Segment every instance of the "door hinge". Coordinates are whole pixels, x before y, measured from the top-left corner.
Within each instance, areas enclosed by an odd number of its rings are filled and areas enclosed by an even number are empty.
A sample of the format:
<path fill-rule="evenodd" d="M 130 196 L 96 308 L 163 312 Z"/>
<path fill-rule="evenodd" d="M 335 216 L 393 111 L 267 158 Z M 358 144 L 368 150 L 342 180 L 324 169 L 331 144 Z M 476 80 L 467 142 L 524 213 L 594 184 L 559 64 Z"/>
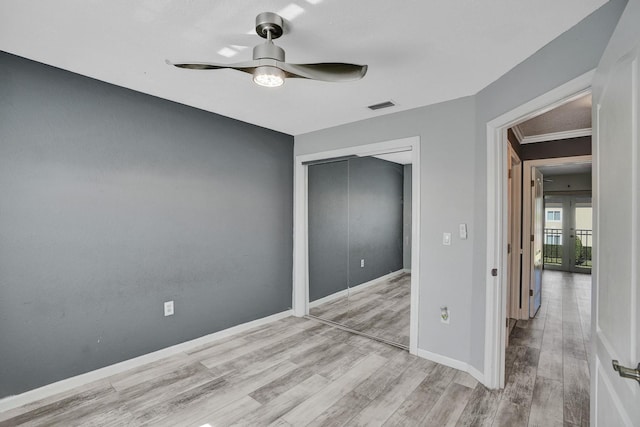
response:
<path fill-rule="evenodd" d="M 534 293 L 532 289 L 529 290 L 529 295 L 530 297 L 534 296 Z"/>
<path fill-rule="evenodd" d="M 493 268 L 491 271 L 491 274 L 493 277 L 497 277 L 498 273 L 498 272 L 497 268 Z"/>
<path fill-rule="evenodd" d="M 507 253 L 510 254 L 511 252 L 511 244 L 508 244 L 507 247 Z"/>
<path fill-rule="evenodd" d="M 532 235 L 534 234 L 530 235 L 530 241 L 533 242 L 534 242 L 534 235 Z"/>
<path fill-rule="evenodd" d="M 506 326 L 508 329 L 509 325 L 509 318 L 506 318 Z"/>
<path fill-rule="evenodd" d="M 531 183 L 531 187 L 534 187 L 535 185 L 535 181 L 532 180 Z"/>
<path fill-rule="evenodd" d="M 511 179 L 512 177 L 512 169 L 509 169 L 508 172 L 508 178 Z"/>

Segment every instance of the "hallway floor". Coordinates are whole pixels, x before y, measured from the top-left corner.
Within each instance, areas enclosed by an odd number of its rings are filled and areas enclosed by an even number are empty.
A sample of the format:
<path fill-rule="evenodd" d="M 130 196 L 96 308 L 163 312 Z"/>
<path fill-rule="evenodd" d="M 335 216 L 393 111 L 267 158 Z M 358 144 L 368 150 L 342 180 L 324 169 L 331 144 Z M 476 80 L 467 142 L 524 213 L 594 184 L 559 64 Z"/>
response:
<path fill-rule="evenodd" d="M 545 270 L 543 274 L 542 305 L 535 318 L 528 321 L 518 320 L 511 334 L 506 354 L 506 386 L 503 392 L 497 418 L 505 417 L 503 425 L 525 425 L 528 416 L 528 426 L 589 426 L 589 389 L 590 383 L 589 362 L 591 310 L 591 275 Z"/>

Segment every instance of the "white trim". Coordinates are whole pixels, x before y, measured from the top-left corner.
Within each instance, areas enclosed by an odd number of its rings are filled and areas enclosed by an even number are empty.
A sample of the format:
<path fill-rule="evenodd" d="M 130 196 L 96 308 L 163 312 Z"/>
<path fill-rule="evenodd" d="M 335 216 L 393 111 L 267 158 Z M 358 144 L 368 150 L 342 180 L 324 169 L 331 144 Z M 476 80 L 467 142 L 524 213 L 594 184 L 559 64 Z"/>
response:
<path fill-rule="evenodd" d="M 405 269 L 401 269 L 387 274 L 347 289 L 342 290 L 329 295 L 322 298 L 309 303 L 309 308 L 313 308 L 325 303 L 344 297 L 350 294 L 354 294 L 362 291 L 374 285 L 376 285 L 386 280 L 388 280 L 405 273 Z"/>
<path fill-rule="evenodd" d="M 461 370 L 466 372 L 469 365 L 467 363 L 445 356 L 422 349 L 419 349 L 417 355 L 422 358 L 450 367 L 456 369 Z"/>
<path fill-rule="evenodd" d="M 292 316 L 291 309 L 283 312 L 231 327 L 211 334 L 130 359 L 56 382 L 16 395 L 10 396 L 0 399 L 0 413 L 8 411 L 89 383 L 106 378 L 155 361 L 208 344 L 244 331 Z"/>
<path fill-rule="evenodd" d="M 479 382 L 484 384 L 485 379 L 483 374 L 478 370 L 472 366 L 467 363 L 445 356 L 425 350 L 419 348 L 417 355 L 419 357 L 462 371 L 469 373 L 472 376 Z"/>
<path fill-rule="evenodd" d="M 307 238 L 308 220 L 307 212 L 308 208 L 307 192 L 308 190 L 308 168 L 304 166 L 301 160 L 295 162 L 294 171 L 294 234 L 293 257 L 293 285 L 292 306 L 293 314 L 299 318 L 308 314 L 308 303 L 309 299 L 308 294 L 308 242 Z"/>
<path fill-rule="evenodd" d="M 293 276 L 294 280 L 292 304 L 294 315 L 303 316 L 309 314 L 308 251 L 308 184 L 307 167 L 303 162 L 353 155 L 362 156 L 368 156 L 392 152 L 411 150 L 412 154 L 412 251 L 411 255 L 412 269 L 411 282 L 410 335 L 409 350 L 411 354 L 417 354 L 418 348 L 419 291 L 420 275 L 420 166 L 420 136 L 415 136 L 406 138 L 356 146 L 309 154 L 295 156 L 294 173 L 294 269 Z"/>
<path fill-rule="evenodd" d="M 518 126 L 517 124 L 513 126 L 512 129 L 518 141 L 518 143 L 521 143 L 523 141 L 524 137 L 524 136 L 521 129 L 519 125 Z"/>
<path fill-rule="evenodd" d="M 504 323 L 506 304 L 503 294 L 506 278 L 506 247 L 505 210 L 507 206 L 505 193 L 506 183 L 506 154 L 505 133 L 509 127 L 571 101 L 589 92 L 594 71 L 590 71 L 492 120 L 487 123 L 487 242 L 486 289 L 484 385 L 493 389 L 504 387 L 504 354 L 505 332 Z M 493 268 L 498 268 L 498 276 L 494 277 L 490 274 Z"/>
<path fill-rule="evenodd" d="M 565 131 L 537 135 L 527 136 L 523 137 L 520 141 L 520 144 L 525 144 L 542 142 L 568 139 L 587 136 L 592 136 L 592 128 L 583 128 L 585 129 L 580 129 Z"/>
<path fill-rule="evenodd" d="M 468 365 L 467 372 L 472 376 L 478 381 L 483 384 L 484 384 L 485 380 L 484 374 L 474 367 L 470 365 Z"/>
<path fill-rule="evenodd" d="M 314 308 L 318 306 L 338 299 L 348 297 L 350 289 L 344 289 L 334 293 L 317 300 L 309 302 L 309 309 Z"/>

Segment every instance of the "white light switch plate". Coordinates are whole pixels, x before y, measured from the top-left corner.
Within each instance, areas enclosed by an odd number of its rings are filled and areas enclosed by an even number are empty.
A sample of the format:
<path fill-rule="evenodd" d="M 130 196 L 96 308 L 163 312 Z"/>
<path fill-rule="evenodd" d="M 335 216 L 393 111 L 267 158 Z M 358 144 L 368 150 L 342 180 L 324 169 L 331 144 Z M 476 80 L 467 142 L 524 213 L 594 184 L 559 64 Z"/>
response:
<path fill-rule="evenodd" d="M 459 226 L 459 235 L 460 239 L 465 240 L 467 239 L 467 225 L 463 223 L 462 222 Z"/>
<path fill-rule="evenodd" d="M 443 245 L 451 245 L 451 237 L 452 237 L 451 233 L 443 233 Z"/>

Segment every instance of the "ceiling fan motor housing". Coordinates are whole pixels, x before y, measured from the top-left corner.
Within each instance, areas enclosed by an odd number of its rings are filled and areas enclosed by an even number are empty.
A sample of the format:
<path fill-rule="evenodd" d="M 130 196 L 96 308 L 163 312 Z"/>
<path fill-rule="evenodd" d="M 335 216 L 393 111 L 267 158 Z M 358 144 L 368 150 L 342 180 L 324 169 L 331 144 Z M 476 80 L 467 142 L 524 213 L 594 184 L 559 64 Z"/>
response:
<path fill-rule="evenodd" d="M 269 41 L 256 46 L 253 49 L 253 60 L 264 59 L 269 58 L 281 62 L 285 62 L 285 53 L 283 49 L 273 43 Z"/>

